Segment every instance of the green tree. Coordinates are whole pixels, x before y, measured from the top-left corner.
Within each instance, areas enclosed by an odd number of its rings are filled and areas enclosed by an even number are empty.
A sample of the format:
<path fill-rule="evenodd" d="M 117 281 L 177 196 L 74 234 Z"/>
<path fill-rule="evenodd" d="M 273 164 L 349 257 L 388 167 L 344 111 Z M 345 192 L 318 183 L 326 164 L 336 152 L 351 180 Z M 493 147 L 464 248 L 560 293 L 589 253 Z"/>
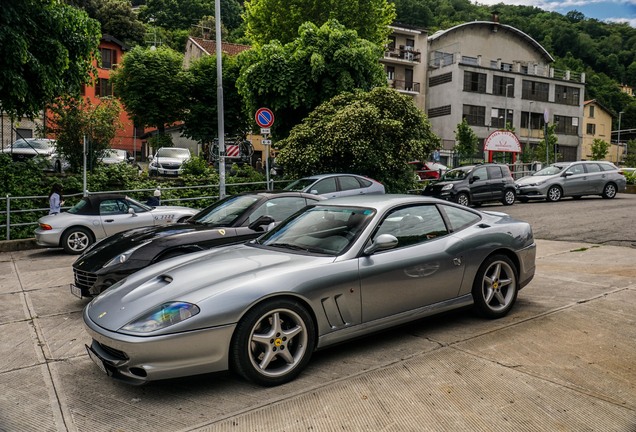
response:
<path fill-rule="evenodd" d="M 111 76 L 115 93 L 120 99 L 136 125 L 141 125 L 158 128 L 159 136 L 158 140 L 166 145 L 165 137 L 165 127 L 183 118 L 185 103 L 187 98 L 188 78 L 182 67 L 183 55 L 168 48 L 162 46 L 156 49 L 144 48 L 138 46 L 124 56 L 120 66 Z"/>
<path fill-rule="evenodd" d="M 599 139 L 594 139 L 591 145 L 591 156 L 592 160 L 604 160 L 608 153 L 610 145 L 603 140 Z"/>
<path fill-rule="evenodd" d="M 50 108 L 50 116 L 51 120 L 50 131 L 57 139 L 57 148 L 61 155 L 70 163 L 72 171 L 79 172 L 83 165 L 84 137 L 87 141 L 87 165 L 90 170 L 95 166 L 99 152 L 109 147 L 117 131 L 121 126 L 119 119 L 121 107 L 118 101 L 110 98 L 101 98 L 99 105 L 93 105 L 87 100 L 81 98 L 61 97 Z"/>
<path fill-rule="evenodd" d="M 191 64 L 186 73 L 189 77 L 187 81 L 190 85 L 189 92 L 188 109 L 185 113 L 183 135 L 203 143 L 207 155 L 207 148 L 218 136 L 217 85 L 216 56 L 205 56 Z M 224 131 L 231 136 L 241 136 L 250 130 L 250 118 L 246 116 L 243 106 L 242 98 L 239 94 L 235 84 L 240 72 L 240 67 L 235 57 L 223 55 L 222 68 L 224 127 Z"/>
<path fill-rule="evenodd" d="M 3 1 L 0 11 L 0 89 L 0 102 L 2 109 L 12 117 L 26 116 L 33 117 L 58 96 L 67 93 L 79 94 L 82 85 L 89 82 L 93 59 L 101 36 L 98 22 L 89 18 L 85 12 L 55 0 L 23 0 L 19 1 Z"/>
<path fill-rule="evenodd" d="M 321 26 L 328 21 L 334 19 L 340 22 L 348 29 L 356 31 L 359 37 L 382 46 L 386 41 L 389 31 L 388 25 L 392 23 L 395 17 L 395 8 L 394 4 L 385 0 L 325 0 L 321 1 L 309 0 L 249 0 L 244 3 L 245 9 L 244 18 L 247 25 L 246 33 L 257 44 L 262 45 L 277 40 L 283 45 L 296 39 L 300 26 L 306 22 L 311 22 L 317 26 Z"/>
<path fill-rule="evenodd" d="M 424 2 L 416 0 L 395 0 L 394 2 L 396 10 L 396 20 L 400 23 L 406 24 L 423 28 L 429 28 L 434 22 L 434 16 L 429 6 Z"/>
<path fill-rule="evenodd" d="M 273 110 L 276 120 L 272 128 L 273 136 L 280 138 L 286 137 L 293 126 L 297 124 L 321 103 L 340 93 L 356 89 L 369 90 L 378 86 L 386 86 L 386 77 L 378 59 L 382 55 L 379 47 L 358 37 L 355 31 L 348 30 L 336 21 L 332 20 L 319 27 L 309 22 L 301 26 L 299 38 L 284 46 L 277 42 L 253 48 L 240 54 L 241 73 L 237 85 L 251 118 L 259 107 L 267 107 Z"/>
<path fill-rule="evenodd" d="M 626 148 L 627 153 L 624 160 L 625 162 L 625 166 L 632 167 L 636 167 L 636 140 L 631 140 L 627 142 L 627 150 Z"/>
<path fill-rule="evenodd" d="M 455 141 L 454 151 L 458 156 L 461 161 L 472 161 L 477 151 L 478 138 L 474 131 L 468 124 L 465 118 L 458 124 L 455 133 L 456 143 Z"/>
<path fill-rule="evenodd" d="M 155 25 L 168 29 L 175 30 L 177 29 L 188 30 L 196 23 L 206 16 L 215 16 L 215 0 L 148 0 L 145 5 L 140 8 L 140 19 L 146 22 L 151 22 Z M 236 0 L 221 0 L 221 20 L 225 27 L 231 30 L 236 28 L 241 25 L 241 16 L 242 10 L 241 3 Z"/>
<path fill-rule="evenodd" d="M 108 34 L 129 45 L 136 45 L 144 43 L 146 30 L 144 24 L 137 18 L 137 14 L 133 10 L 129 0 L 104 0 L 98 10 L 95 18 L 100 21 L 103 34 Z"/>
<path fill-rule="evenodd" d="M 554 163 L 559 157 L 558 153 L 555 156 L 555 147 L 558 142 L 558 138 L 555 132 L 556 124 L 551 124 L 553 125 L 548 125 L 547 144 L 547 154 L 546 151 L 546 138 L 542 139 L 537 145 L 534 150 L 534 160 L 542 162 L 547 165 L 547 164 Z M 546 158 L 546 153 L 547 155 L 547 161 Z"/>
<path fill-rule="evenodd" d="M 337 96 L 319 106 L 300 124 L 293 128 L 288 138 L 279 142 L 280 149 L 276 158 L 285 168 L 286 175 L 296 178 L 310 174 L 328 172 L 351 172 L 369 176 L 384 183 L 389 192 L 404 192 L 413 187 L 413 172 L 406 162 L 413 160 L 425 160 L 426 156 L 439 146 L 439 139 L 431 130 L 428 120 L 409 97 L 402 95 L 392 89 L 378 87 L 368 92 L 345 93 Z"/>

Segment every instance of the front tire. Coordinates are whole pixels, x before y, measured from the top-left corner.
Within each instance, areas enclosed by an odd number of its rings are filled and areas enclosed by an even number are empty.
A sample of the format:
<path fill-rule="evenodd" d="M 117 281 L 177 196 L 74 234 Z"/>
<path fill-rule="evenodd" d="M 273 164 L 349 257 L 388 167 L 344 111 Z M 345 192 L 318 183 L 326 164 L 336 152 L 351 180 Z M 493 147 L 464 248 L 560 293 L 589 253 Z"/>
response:
<path fill-rule="evenodd" d="M 92 234 L 88 229 L 81 227 L 74 227 L 67 230 L 62 237 L 62 246 L 67 253 L 76 255 L 84 252 L 94 241 Z"/>
<path fill-rule="evenodd" d="M 477 274 L 473 285 L 472 294 L 476 308 L 481 315 L 493 319 L 505 316 L 513 306 L 516 300 L 518 291 L 517 269 L 512 261 L 504 255 L 493 255 L 485 260 Z"/>
<path fill-rule="evenodd" d="M 463 192 L 458 194 L 455 201 L 459 204 L 465 206 L 469 206 L 470 202 L 469 195 Z"/>
<path fill-rule="evenodd" d="M 297 377 L 309 361 L 315 346 L 315 327 L 312 317 L 302 305 L 296 301 L 287 299 L 280 299 L 266 302 L 258 305 L 248 312 L 238 324 L 231 345 L 230 359 L 233 370 L 246 379 L 260 385 L 267 386 L 274 386 L 286 383 Z"/>
<path fill-rule="evenodd" d="M 550 202 L 556 202 L 560 200 L 562 196 L 562 191 L 560 187 L 556 186 L 551 186 L 548 190 L 546 199 Z"/>
<path fill-rule="evenodd" d="M 615 185 L 612 183 L 608 183 L 604 188 L 603 190 L 602 197 L 606 199 L 611 199 L 615 197 L 617 193 L 617 189 Z"/>
<path fill-rule="evenodd" d="M 512 205 L 514 204 L 516 197 L 515 191 L 511 189 L 507 189 L 509 190 L 504 191 L 504 195 L 502 200 L 502 204 L 507 206 Z"/>

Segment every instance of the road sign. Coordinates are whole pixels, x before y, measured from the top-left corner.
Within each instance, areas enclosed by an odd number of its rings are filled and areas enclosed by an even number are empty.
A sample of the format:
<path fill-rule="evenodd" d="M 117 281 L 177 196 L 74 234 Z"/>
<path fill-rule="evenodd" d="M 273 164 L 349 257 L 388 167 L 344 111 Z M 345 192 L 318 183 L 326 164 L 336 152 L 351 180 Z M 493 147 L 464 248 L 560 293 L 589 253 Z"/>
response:
<path fill-rule="evenodd" d="M 270 134 L 271 132 L 270 128 L 261 128 L 260 133 L 263 135 Z"/>
<path fill-rule="evenodd" d="M 226 157 L 239 157 L 240 154 L 239 147 L 238 145 L 227 145 L 226 148 Z"/>
<path fill-rule="evenodd" d="M 260 142 L 264 145 L 270 145 L 272 144 L 272 140 L 268 139 L 264 139 Z"/>
<path fill-rule="evenodd" d="M 255 118 L 258 125 L 263 128 L 268 128 L 272 126 L 274 122 L 274 114 L 270 109 L 266 108 L 260 108 L 256 111 Z"/>

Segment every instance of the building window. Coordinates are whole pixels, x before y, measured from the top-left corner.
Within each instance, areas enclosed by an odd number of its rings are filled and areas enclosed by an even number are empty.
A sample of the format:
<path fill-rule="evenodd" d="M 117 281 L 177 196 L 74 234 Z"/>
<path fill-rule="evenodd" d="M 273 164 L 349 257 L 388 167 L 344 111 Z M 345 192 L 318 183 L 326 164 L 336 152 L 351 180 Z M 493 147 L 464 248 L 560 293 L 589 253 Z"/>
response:
<path fill-rule="evenodd" d="M 528 112 L 522 112 L 521 117 L 520 128 L 526 128 L 530 125 L 530 129 L 542 129 L 544 125 L 544 117 L 542 113 L 531 113 L 530 118 L 528 118 Z M 528 120 L 530 120 L 530 124 L 528 124 Z"/>
<path fill-rule="evenodd" d="M 427 113 L 428 117 L 431 118 L 449 115 L 451 114 L 451 105 L 447 105 L 445 106 L 433 108 L 430 108 Z"/>
<path fill-rule="evenodd" d="M 539 101 L 548 101 L 549 84 L 540 82 L 527 80 L 523 80 L 522 87 L 522 98 L 525 99 Z"/>
<path fill-rule="evenodd" d="M 512 70 L 513 65 L 511 64 L 501 62 L 500 69 L 503 71 L 511 72 Z"/>
<path fill-rule="evenodd" d="M 444 74 L 435 76 L 429 78 L 429 87 L 431 87 L 442 84 L 450 82 L 452 82 L 452 72 L 449 72 Z"/>
<path fill-rule="evenodd" d="M 556 125 L 555 129 L 555 133 L 569 135 L 578 135 L 578 117 L 570 117 L 554 115 L 554 122 Z"/>
<path fill-rule="evenodd" d="M 429 66 L 435 68 L 443 67 L 454 64 L 454 53 L 449 53 L 438 51 L 436 51 L 431 54 L 431 58 L 429 64 Z"/>
<path fill-rule="evenodd" d="M 102 48 L 99 49 L 101 56 L 101 68 L 106 69 L 113 69 L 113 67 L 117 62 L 117 52 L 112 49 Z"/>
<path fill-rule="evenodd" d="M 464 91 L 472 92 L 485 93 L 486 91 L 486 74 L 468 71 L 464 71 Z"/>
<path fill-rule="evenodd" d="M 579 106 L 579 98 L 580 92 L 578 88 L 559 85 L 555 85 L 555 103 L 557 103 L 575 106 Z"/>
<path fill-rule="evenodd" d="M 595 135 L 596 133 L 596 125 L 591 123 L 588 123 L 586 129 L 586 133 L 589 135 Z"/>
<path fill-rule="evenodd" d="M 494 75 L 493 78 L 493 87 L 492 91 L 493 95 L 505 96 L 510 97 L 514 97 L 514 78 L 500 76 Z M 506 94 L 506 88 L 508 88 L 507 95 Z"/>
<path fill-rule="evenodd" d="M 506 122 L 512 125 L 513 123 L 513 115 L 514 111 L 508 108 L 508 112 L 507 117 L 505 115 L 505 108 L 493 108 L 491 111 L 491 121 L 490 125 L 494 128 L 505 129 L 505 122 Z"/>
<path fill-rule="evenodd" d="M 95 96 L 98 97 L 105 97 L 112 96 L 112 83 L 107 79 L 100 78 L 97 83 L 96 87 L 95 88 Z"/>
<path fill-rule="evenodd" d="M 395 68 L 392 66 L 386 66 L 386 72 L 388 81 L 389 80 L 394 80 L 395 78 Z"/>
<path fill-rule="evenodd" d="M 463 105 L 463 118 L 465 118 L 468 124 L 474 126 L 485 126 L 485 106 Z"/>
<path fill-rule="evenodd" d="M 589 109 L 589 116 L 590 118 L 594 118 L 595 116 L 595 108 L 594 106 L 590 106 Z"/>
<path fill-rule="evenodd" d="M 464 64 L 466 64 L 474 66 L 478 66 L 479 64 L 478 58 L 477 57 L 463 56 L 461 58 L 461 62 Z"/>
<path fill-rule="evenodd" d="M 389 36 L 389 41 L 387 45 L 387 49 L 391 51 L 395 50 L 396 46 L 396 37 L 394 36 Z"/>

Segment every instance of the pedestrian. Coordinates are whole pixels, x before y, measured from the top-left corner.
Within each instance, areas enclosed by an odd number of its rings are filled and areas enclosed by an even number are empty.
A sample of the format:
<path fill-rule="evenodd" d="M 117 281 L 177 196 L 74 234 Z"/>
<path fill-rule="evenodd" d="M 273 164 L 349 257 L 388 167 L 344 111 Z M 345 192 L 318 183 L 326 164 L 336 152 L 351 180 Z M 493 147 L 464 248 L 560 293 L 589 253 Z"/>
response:
<path fill-rule="evenodd" d="M 158 188 L 153 192 L 153 196 L 149 198 L 148 199 L 146 203 L 146 204 L 150 206 L 155 207 L 160 205 L 160 200 L 161 192 Z"/>
<path fill-rule="evenodd" d="M 61 207 L 64 203 L 62 192 L 62 186 L 58 184 L 54 184 L 50 193 L 49 198 L 50 209 L 49 210 L 49 215 L 53 215 L 57 214 L 61 212 Z"/>

